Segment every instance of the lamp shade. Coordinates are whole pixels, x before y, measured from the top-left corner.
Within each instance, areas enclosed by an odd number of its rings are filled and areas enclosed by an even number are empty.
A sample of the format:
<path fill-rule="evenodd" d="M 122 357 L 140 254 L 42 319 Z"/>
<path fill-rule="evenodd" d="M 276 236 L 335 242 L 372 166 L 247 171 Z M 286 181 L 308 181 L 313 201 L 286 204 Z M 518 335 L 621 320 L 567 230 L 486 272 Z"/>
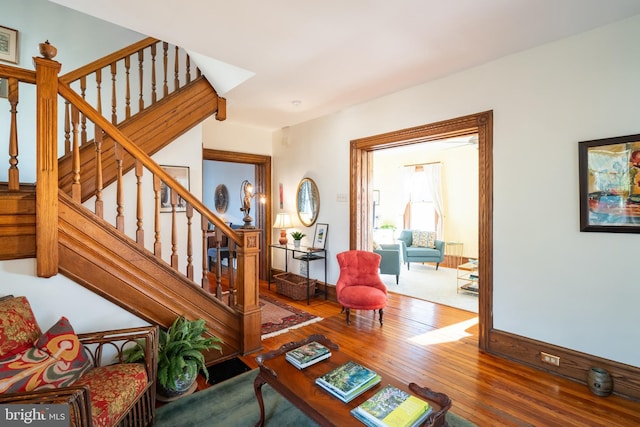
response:
<path fill-rule="evenodd" d="M 285 245 L 289 242 L 286 236 L 286 228 L 292 228 L 292 226 L 289 214 L 284 212 L 282 212 L 277 214 L 275 223 L 274 224 L 274 228 L 280 228 L 280 235 L 279 242 L 281 245 Z"/>
<path fill-rule="evenodd" d="M 288 213 L 287 213 L 282 212 L 277 214 L 275 222 L 273 226 L 275 228 L 282 229 L 293 228 L 290 217 Z"/>

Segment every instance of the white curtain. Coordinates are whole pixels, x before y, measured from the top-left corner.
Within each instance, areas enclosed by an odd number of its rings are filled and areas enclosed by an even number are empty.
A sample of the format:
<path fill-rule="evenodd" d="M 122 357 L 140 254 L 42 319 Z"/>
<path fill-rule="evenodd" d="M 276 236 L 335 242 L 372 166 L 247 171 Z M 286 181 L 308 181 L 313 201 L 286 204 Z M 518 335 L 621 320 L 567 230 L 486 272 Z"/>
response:
<path fill-rule="evenodd" d="M 413 184 L 413 174 L 414 168 L 410 167 L 404 167 L 402 172 L 403 174 L 402 180 L 403 184 L 401 189 L 402 193 L 403 209 L 402 213 L 403 219 L 403 229 L 408 229 L 412 226 L 410 225 L 411 219 L 411 196 Z"/>
<path fill-rule="evenodd" d="M 438 240 L 444 240 L 444 210 L 442 190 L 442 178 L 441 163 L 434 163 L 432 164 L 426 165 L 425 169 L 427 182 L 430 188 L 432 199 L 437 216 L 436 221 L 436 233 Z"/>
<path fill-rule="evenodd" d="M 441 163 L 433 163 L 429 164 L 409 166 L 404 168 L 405 176 L 403 190 L 409 192 L 406 196 L 407 203 L 405 211 L 405 228 L 411 228 L 410 220 L 411 204 L 412 201 L 431 201 L 436 215 L 435 226 L 435 230 L 438 240 L 444 240 L 444 211 L 442 189 L 442 172 Z"/>

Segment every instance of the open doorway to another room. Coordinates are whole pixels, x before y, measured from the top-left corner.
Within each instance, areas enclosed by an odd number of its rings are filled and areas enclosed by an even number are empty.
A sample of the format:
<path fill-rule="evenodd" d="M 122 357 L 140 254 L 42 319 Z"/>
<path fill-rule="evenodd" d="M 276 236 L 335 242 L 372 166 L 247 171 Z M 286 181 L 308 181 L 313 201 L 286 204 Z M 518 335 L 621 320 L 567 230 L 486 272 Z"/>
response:
<path fill-rule="evenodd" d="M 405 235 L 417 231 L 434 233 L 437 240 L 443 242 L 444 259 L 436 270 L 436 263 L 403 262 L 398 280 L 392 275 L 380 275 L 390 291 L 475 312 L 479 311 L 477 293 L 462 287 L 473 282 L 474 277 L 467 271 L 457 269 L 471 260 L 478 260 L 478 160 L 477 133 L 465 136 L 378 150 L 373 153 L 373 218 L 371 231 L 375 246 L 379 244 L 391 249 L 395 245 L 402 254 L 402 241 L 398 239 L 404 230 Z"/>
<path fill-rule="evenodd" d="M 371 250 L 373 243 L 373 203 L 374 199 L 373 176 L 374 160 L 373 156 L 376 151 L 428 142 L 432 143 L 440 140 L 477 134 L 478 142 L 478 252 L 477 272 L 479 286 L 478 293 L 478 308 L 479 348 L 483 351 L 489 351 L 491 342 L 493 327 L 493 111 L 485 111 L 442 121 L 361 138 L 350 141 L 351 176 L 350 181 L 350 249 Z M 383 197 L 380 193 L 381 204 Z"/>
<path fill-rule="evenodd" d="M 243 214 L 240 210 L 241 203 L 240 198 L 241 185 L 244 180 L 250 181 L 253 185 L 254 191 L 263 195 L 267 203 L 261 203 L 255 198 L 251 203 L 251 215 L 255 227 L 262 230 L 259 239 L 260 254 L 258 275 L 261 280 L 266 280 L 268 267 L 267 252 L 268 242 L 271 242 L 271 226 L 272 222 L 271 211 L 271 156 L 207 149 L 203 149 L 203 202 L 213 213 L 224 218 L 226 222 L 243 225 Z M 216 208 L 216 203 L 221 204 L 220 199 L 216 200 L 216 188 L 222 184 L 226 185 L 228 195 L 228 204 L 225 212 L 221 214 Z"/>

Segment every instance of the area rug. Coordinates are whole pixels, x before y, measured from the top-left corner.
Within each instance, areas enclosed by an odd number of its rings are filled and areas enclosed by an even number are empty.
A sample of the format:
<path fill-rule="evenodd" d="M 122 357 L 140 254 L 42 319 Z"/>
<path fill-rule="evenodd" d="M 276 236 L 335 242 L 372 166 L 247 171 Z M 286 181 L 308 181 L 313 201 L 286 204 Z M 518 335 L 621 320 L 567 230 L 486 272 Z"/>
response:
<path fill-rule="evenodd" d="M 287 332 L 292 329 L 298 328 L 322 320 L 321 318 L 265 295 L 262 295 L 259 302 L 262 309 L 262 339 L 264 339 Z"/>
<path fill-rule="evenodd" d="M 154 427 L 219 427 L 245 427 L 254 426 L 259 419 L 259 408 L 254 392 L 253 383 L 258 371 L 254 369 L 211 387 L 182 398 L 158 408 L 155 419 Z M 265 407 L 265 426 L 314 426 L 318 425 L 267 384 L 262 387 Z M 446 419 L 450 427 L 474 427 L 474 424 L 448 411 Z"/>
<path fill-rule="evenodd" d="M 456 290 L 457 286 L 457 269 L 441 267 L 437 270 L 433 264 L 412 263 L 409 271 L 404 264 L 399 277 L 399 284 L 396 284 L 396 280 L 394 275 L 381 275 L 380 277 L 387 287 L 388 291 L 445 305 L 476 313 L 478 313 L 478 295 Z"/>

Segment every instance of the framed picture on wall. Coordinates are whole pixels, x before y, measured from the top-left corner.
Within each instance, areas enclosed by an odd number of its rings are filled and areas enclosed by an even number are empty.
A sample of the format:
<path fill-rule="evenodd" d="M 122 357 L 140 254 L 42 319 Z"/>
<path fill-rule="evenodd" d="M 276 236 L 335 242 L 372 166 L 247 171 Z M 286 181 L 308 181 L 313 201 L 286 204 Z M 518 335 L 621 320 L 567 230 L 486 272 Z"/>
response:
<path fill-rule="evenodd" d="M 326 241 L 328 230 L 328 224 L 318 223 L 317 222 L 315 231 L 313 244 L 312 247 L 318 249 L 325 249 Z"/>
<path fill-rule="evenodd" d="M 183 166 L 161 166 L 164 170 L 175 179 L 184 187 L 188 190 L 190 190 L 189 174 L 189 167 Z M 162 181 L 160 190 L 161 200 L 160 212 L 172 212 L 171 195 L 172 190 Z M 176 212 L 182 212 L 186 211 L 186 201 L 178 195 L 178 198 L 176 208 Z"/>
<path fill-rule="evenodd" d="M 17 53 L 18 43 L 17 41 L 18 37 L 18 31 L 14 29 L 2 26 L 0 26 L 0 60 L 16 64 L 18 63 L 18 57 Z"/>
<path fill-rule="evenodd" d="M 640 134 L 579 142 L 579 148 L 580 223 L 580 231 L 630 233 L 640 233 Z"/>

